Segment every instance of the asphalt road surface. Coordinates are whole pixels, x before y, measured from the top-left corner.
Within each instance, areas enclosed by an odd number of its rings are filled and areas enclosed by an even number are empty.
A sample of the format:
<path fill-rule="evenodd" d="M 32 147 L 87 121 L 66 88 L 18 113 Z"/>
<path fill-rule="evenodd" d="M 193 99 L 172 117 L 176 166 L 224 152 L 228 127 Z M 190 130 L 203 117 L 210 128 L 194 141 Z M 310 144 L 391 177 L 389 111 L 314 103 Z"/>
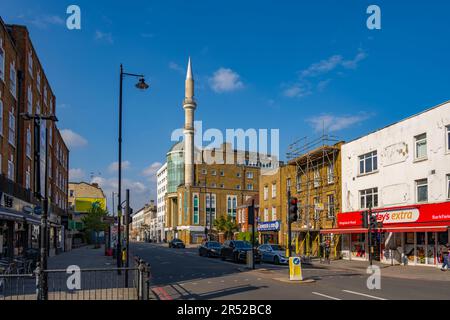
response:
<path fill-rule="evenodd" d="M 303 271 L 304 279 L 314 279 L 313 283 L 291 283 L 287 281 L 289 273 L 287 266 L 276 266 L 264 263 L 256 265 L 256 270 L 246 270 L 245 265 L 221 261 L 221 259 L 200 257 L 197 249 L 170 249 L 166 245 L 143 243 L 132 243 L 131 248 L 132 254 L 140 256 L 150 264 L 152 276 L 151 282 L 152 290 L 157 297 L 162 300 L 180 299 L 185 300 L 203 300 L 216 299 L 239 300 L 384 300 L 399 299 L 403 300 L 424 299 L 450 299 L 450 282 L 411 280 L 405 279 L 381 277 L 381 289 L 369 290 L 366 285 L 369 274 L 350 271 L 332 270 L 304 266 Z"/>

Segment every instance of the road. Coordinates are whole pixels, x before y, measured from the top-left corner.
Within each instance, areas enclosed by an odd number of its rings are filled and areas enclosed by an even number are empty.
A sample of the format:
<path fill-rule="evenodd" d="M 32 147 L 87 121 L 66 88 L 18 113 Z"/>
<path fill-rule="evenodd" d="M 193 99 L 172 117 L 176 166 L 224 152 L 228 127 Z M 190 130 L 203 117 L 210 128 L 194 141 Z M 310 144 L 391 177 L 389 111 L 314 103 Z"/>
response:
<path fill-rule="evenodd" d="M 381 277 L 381 290 L 368 290 L 366 283 L 369 275 L 351 271 L 331 270 L 318 267 L 304 267 L 303 274 L 305 279 L 314 279 L 314 283 L 290 283 L 285 281 L 288 277 L 288 266 L 274 266 L 270 264 L 258 264 L 256 270 L 247 270 L 244 265 L 221 261 L 221 259 L 199 257 L 197 249 L 170 249 L 165 245 L 142 243 L 132 243 L 131 248 L 132 254 L 138 255 L 150 264 L 152 275 L 151 285 L 154 293 L 162 300 L 180 299 L 189 300 L 227 299 L 232 300 L 358 300 L 386 300 L 399 299 L 404 300 L 427 299 L 450 299 L 450 287 L 448 282 L 415 280 Z"/>

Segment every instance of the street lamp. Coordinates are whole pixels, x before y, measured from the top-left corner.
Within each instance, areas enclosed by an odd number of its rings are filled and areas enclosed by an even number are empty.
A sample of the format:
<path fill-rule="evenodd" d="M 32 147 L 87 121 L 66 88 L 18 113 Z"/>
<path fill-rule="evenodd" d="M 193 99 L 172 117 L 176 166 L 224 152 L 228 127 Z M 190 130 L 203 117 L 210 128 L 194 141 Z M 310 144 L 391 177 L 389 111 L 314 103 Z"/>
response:
<path fill-rule="evenodd" d="M 122 213 L 121 198 L 122 176 L 121 170 L 122 158 L 122 114 L 123 80 L 125 76 L 127 76 L 139 78 L 138 83 L 134 86 L 141 90 L 145 90 L 149 88 L 149 85 L 145 82 L 144 75 L 137 74 L 127 73 L 123 71 L 123 66 L 121 63 L 120 68 L 120 81 L 119 104 L 119 134 L 118 143 L 119 147 L 118 156 L 118 231 L 117 252 L 119 253 L 117 256 L 117 266 L 119 269 L 122 265 L 121 260 L 121 221 Z M 119 275 L 121 270 L 118 270 Z"/>
<path fill-rule="evenodd" d="M 42 120 L 55 122 L 59 121 L 55 115 L 42 115 L 36 114 L 32 115 L 28 113 L 21 113 L 20 116 L 26 121 L 34 120 L 34 173 L 35 177 L 34 182 L 34 195 L 41 203 L 43 209 L 41 215 L 40 246 L 40 266 L 41 270 L 39 287 L 40 289 L 38 298 L 41 300 L 47 300 L 48 293 L 47 278 L 47 274 L 44 272 L 47 268 L 47 258 L 48 254 L 47 249 L 47 238 L 48 208 L 49 204 L 48 199 L 48 139 L 48 129 L 46 128 L 45 144 L 46 142 L 45 151 L 46 155 L 45 162 L 45 170 L 44 197 L 42 194 L 41 188 L 40 151 L 41 122 Z"/>

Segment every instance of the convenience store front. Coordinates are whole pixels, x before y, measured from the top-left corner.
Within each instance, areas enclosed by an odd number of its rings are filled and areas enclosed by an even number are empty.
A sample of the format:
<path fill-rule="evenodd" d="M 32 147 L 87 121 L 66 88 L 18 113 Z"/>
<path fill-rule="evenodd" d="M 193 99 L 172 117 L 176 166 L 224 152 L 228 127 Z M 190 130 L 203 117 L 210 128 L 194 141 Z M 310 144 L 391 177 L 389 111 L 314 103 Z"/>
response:
<path fill-rule="evenodd" d="M 443 246 L 450 242 L 450 201 L 441 203 L 428 204 L 376 209 L 371 210 L 377 214 L 377 221 L 383 223 L 383 228 L 376 233 L 374 258 L 386 264 L 393 264 L 427 266 L 438 266 L 442 264 L 440 253 Z M 338 229 L 323 230 L 322 233 L 341 234 L 341 258 L 351 260 L 368 260 L 368 234 L 367 229 L 362 228 L 361 211 L 341 213 L 338 216 Z"/>

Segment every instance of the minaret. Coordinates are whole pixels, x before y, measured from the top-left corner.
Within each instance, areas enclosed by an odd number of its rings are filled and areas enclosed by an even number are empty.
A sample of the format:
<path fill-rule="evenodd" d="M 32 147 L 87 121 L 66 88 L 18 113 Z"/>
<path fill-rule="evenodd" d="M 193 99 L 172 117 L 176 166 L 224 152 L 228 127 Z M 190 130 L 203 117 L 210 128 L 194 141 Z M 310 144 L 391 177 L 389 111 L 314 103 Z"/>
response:
<path fill-rule="evenodd" d="M 192 73 L 191 59 L 189 58 L 185 83 L 185 98 L 183 102 L 183 107 L 185 111 L 184 141 L 185 181 L 186 186 L 194 186 L 194 112 L 196 108 L 196 103 L 194 99 L 194 81 Z"/>

